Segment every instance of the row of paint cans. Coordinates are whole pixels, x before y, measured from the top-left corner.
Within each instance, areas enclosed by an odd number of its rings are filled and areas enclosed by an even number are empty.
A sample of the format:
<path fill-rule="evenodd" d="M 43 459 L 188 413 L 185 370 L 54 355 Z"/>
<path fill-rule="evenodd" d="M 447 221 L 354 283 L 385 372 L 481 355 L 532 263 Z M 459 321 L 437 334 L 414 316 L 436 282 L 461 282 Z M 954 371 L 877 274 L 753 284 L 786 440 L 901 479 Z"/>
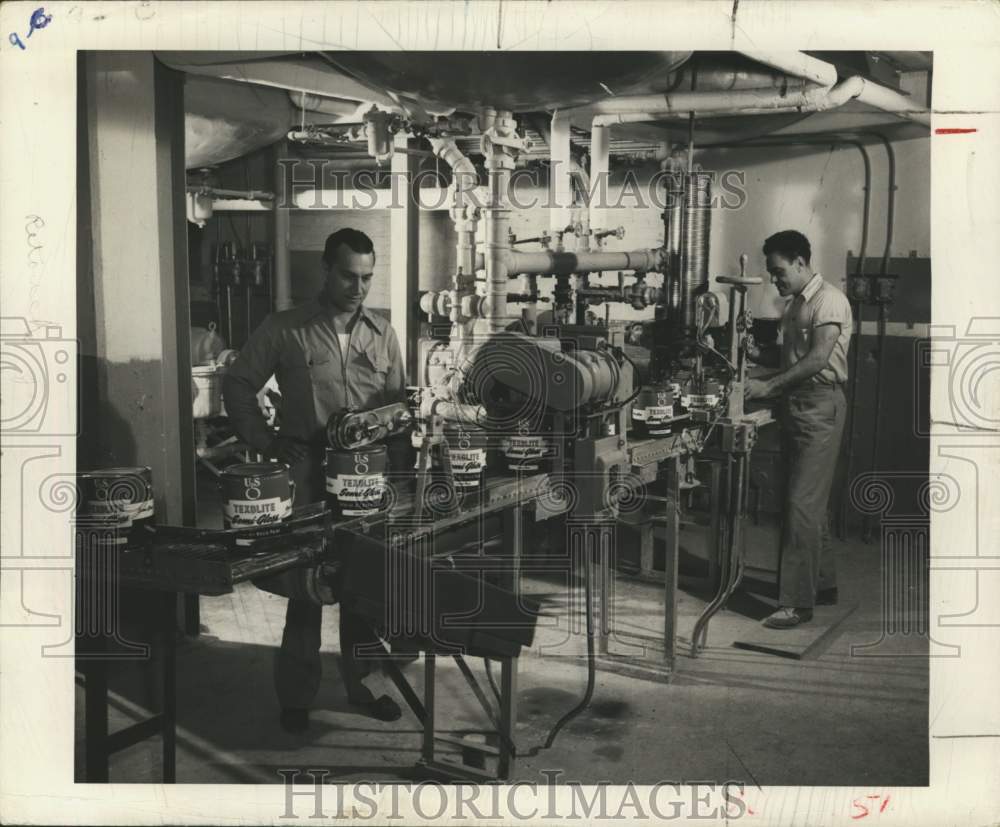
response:
<path fill-rule="evenodd" d="M 353 451 L 338 451 L 328 447 L 326 452 L 325 468 L 326 503 L 334 519 L 352 518 L 367 515 L 385 508 L 388 500 L 388 489 L 386 481 L 387 451 L 383 444 Z"/>
<path fill-rule="evenodd" d="M 485 429 L 458 424 L 448 424 L 443 431 L 456 488 L 461 493 L 477 492 L 482 488 L 488 468 L 496 461 L 502 467 L 515 473 L 537 473 L 550 456 L 551 440 L 542 435 L 530 433 L 526 430 L 510 435 L 490 435 Z M 414 433 L 413 444 L 418 453 L 414 468 L 419 468 L 419 451 L 421 447 L 421 437 Z M 435 455 L 432 471 L 441 471 L 441 460 Z"/>
<path fill-rule="evenodd" d="M 100 544 L 113 546 L 123 551 L 146 547 L 152 542 L 155 511 L 151 469 L 147 467 L 114 467 L 80 472 L 77 476 L 77 523 L 79 528 L 85 528 Z"/>
<path fill-rule="evenodd" d="M 240 464 L 226 468 L 220 476 L 223 504 L 223 520 L 225 529 L 235 529 L 241 531 L 234 543 L 239 547 L 250 546 L 254 541 L 280 534 L 282 530 L 281 524 L 291 515 L 294 499 L 294 485 L 290 480 L 288 467 L 282 463 L 265 462 Z"/>

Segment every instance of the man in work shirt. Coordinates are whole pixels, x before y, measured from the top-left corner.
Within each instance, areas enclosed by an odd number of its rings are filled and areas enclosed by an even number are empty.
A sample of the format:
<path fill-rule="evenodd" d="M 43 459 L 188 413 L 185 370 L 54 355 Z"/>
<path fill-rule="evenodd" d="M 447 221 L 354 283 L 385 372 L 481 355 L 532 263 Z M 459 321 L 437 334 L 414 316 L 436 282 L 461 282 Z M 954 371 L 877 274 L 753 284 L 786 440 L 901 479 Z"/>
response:
<path fill-rule="evenodd" d="M 854 321 L 847 296 L 811 269 L 811 246 L 806 236 L 794 230 L 785 230 L 769 237 L 763 247 L 768 272 L 782 297 L 792 297 L 782 316 L 782 345 L 749 354 L 758 363 L 780 368 L 778 372 L 763 379 L 748 379 L 745 390 L 747 400 L 782 395 L 782 422 L 787 468 L 786 509 L 781 544 L 778 610 L 762 622 L 770 628 L 790 628 L 812 619 L 814 606 L 837 603 L 837 589 L 827 510 L 846 414 L 846 402 L 843 386 L 847 379 L 847 355 Z"/>
<path fill-rule="evenodd" d="M 324 290 L 316 300 L 296 308 L 271 314 L 255 331 L 222 381 L 227 413 L 237 434 L 265 457 L 289 464 L 299 504 L 321 501 L 325 495 L 323 461 L 326 442 L 325 425 L 332 414 L 350 410 L 366 410 L 406 399 L 404 369 L 397 337 L 386 319 L 369 311 L 363 304 L 371 286 L 375 257 L 372 241 L 363 233 L 346 227 L 328 236 L 323 254 Z M 308 587 L 310 577 L 294 572 L 261 581 L 260 586 L 289 598 L 282 643 L 275 660 L 275 685 L 282 709 L 281 724 L 290 731 L 302 731 L 308 726 L 308 711 L 319 689 L 322 605 Z M 402 711 L 388 694 L 376 699 L 361 680 L 367 672 L 356 656 L 357 648 L 377 641 L 365 620 L 340 607 L 340 642 L 348 700 L 381 720 L 397 720 Z M 276 436 L 267 425 L 257 403 L 257 393 L 274 374 L 282 395 L 280 434 Z"/>

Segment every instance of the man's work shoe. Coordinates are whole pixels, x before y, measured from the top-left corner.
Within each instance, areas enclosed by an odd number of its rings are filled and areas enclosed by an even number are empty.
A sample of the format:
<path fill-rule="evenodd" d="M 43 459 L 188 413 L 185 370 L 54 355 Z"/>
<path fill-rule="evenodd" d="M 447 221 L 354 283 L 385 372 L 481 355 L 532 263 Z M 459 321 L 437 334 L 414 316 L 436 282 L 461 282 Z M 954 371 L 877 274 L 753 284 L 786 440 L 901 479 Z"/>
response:
<path fill-rule="evenodd" d="M 762 623 L 765 627 L 779 629 L 792 628 L 808 621 L 812 619 L 813 613 L 812 609 L 804 608 L 780 607 L 777 611 L 763 620 Z"/>
<path fill-rule="evenodd" d="M 362 690 L 348 695 L 348 701 L 351 705 L 362 709 L 370 716 L 378 720 L 389 722 L 399 720 L 402 714 L 401 708 L 389 695 L 383 695 L 376 699 L 366 687 L 362 687 Z"/>
<path fill-rule="evenodd" d="M 304 732 L 308 728 L 309 718 L 309 710 L 302 708 L 286 708 L 281 710 L 280 720 L 280 724 L 285 731 L 296 734 Z"/>
<path fill-rule="evenodd" d="M 836 586 L 818 590 L 815 601 L 816 605 L 837 605 L 839 596 L 838 593 L 838 588 Z"/>

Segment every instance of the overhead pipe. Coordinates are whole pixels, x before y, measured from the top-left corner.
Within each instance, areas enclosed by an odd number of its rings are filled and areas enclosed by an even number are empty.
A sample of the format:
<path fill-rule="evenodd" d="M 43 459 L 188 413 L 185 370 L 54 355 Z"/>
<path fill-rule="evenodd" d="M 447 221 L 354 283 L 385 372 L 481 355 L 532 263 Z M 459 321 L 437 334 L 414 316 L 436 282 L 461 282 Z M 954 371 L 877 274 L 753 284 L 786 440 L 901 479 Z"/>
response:
<path fill-rule="evenodd" d="M 835 66 L 826 61 L 818 59 L 797 51 L 742 51 L 741 53 L 755 61 L 795 77 L 803 78 L 821 86 L 830 87 L 838 81 L 838 74 Z"/>
<path fill-rule="evenodd" d="M 795 76 L 807 79 L 826 87 L 832 87 L 837 82 L 837 70 L 832 64 L 799 52 L 744 51 L 743 54 L 757 61 Z M 840 85 L 851 84 L 851 97 L 879 109 L 903 116 L 925 125 L 930 126 L 930 113 L 925 109 L 915 105 L 908 97 L 888 88 L 855 75 Z"/>
<path fill-rule="evenodd" d="M 358 115 L 360 109 L 366 105 L 364 101 L 324 97 L 319 95 L 293 90 L 289 90 L 288 95 L 293 105 L 303 112 L 314 112 L 341 117 L 348 117 Z"/>
<path fill-rule="evenodd" d="M 714 116 L 814 112 L 835 109 L 854 99 L 872 106 L 929 126 L 931 117 L 927 111 L 914 106 L 910 100 L 902 95 L 858 76 L 853 76 L 832 87 L 813 87 L 783 92 L 772 88 L 717 92 L 686 92 L 656 95 L 623 96 L 594 104 L 585 108 L 595 113 L 591 127 L 650 121 L 667 115 L 710 114 Z"/>

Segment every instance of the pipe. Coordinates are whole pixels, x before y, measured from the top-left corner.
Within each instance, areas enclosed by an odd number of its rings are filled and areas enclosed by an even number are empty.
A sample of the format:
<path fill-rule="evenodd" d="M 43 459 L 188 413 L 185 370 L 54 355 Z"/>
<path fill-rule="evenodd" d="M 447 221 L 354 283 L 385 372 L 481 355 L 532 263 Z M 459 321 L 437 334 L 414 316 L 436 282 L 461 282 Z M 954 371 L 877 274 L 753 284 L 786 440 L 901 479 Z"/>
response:
<path fill-rule="evenodd" d="M 858 76 L 853 76 L 832 87 L 814 87 L 783 92 L 772 89 L 755 89 L 730 92 L 691 92 L 661 95 L 623 96 L 595 104 L 587 109 L 596 112 L 591 126 L 642 122 L 654 120 L 667 115 L 682 115 L 693 112 L 715 116 L 824 111 L 837 108 L 854 99 L 874 107 L 929 126 L 931 117 L 926 110 L 915 107 L 909 98 Z"/>
<path fill-rule="evenodd" d="M 314 112 L 343 117 L 356 115 L 361 107 L 365 106 L 364 102 L 359 100 L 355 101 L 327 97 L 293 90 L 289 90 L 288 95 L 293 105 L 304 112 Z"/>
<path fill-rule="evenodd" d="M 753 59 L 794 76 L 810 80 L 824 87 L 834 87 L 834 91 L 848 84 L 851 91 L 850 96 L 872 107 L 906 117 L 930 127 L 930 114 L 925 108 L 915 105 L 909 97 L 859 76 L 852 77 L 835 87 L 838 76 L 836 68 L 831 64 L 798 52 L 789 52 L 751 51 L 742 53 Z M 845 99 L 833 105 L 845 103 Z"/>
<path fill-rule="evenodd" d="M 569 110 L 556 110 L 552 115 L 549 141 L 551 178 L 552 206 L 549 211 L 550 221 L 550 229 L 553 233 L 564 230 L 570 222 L 572 202 L 572 159 L 570 135 L 571 117 Z"/>
<path fill-rule="evenodd" d="M 887 313 L 886 302 L 878 301 L 878 332 L 876 358 L 875 414 L 873 426 L 873 434 L 871 454 L 871 472 L 878 472 L 878 452 L 880 429 L 880 408 L 882 392 L 882 385 Z M 879 274 L 884 278 L 887 274 L 894 228 L 895 195 L 896 189 L 896 171 L 895 154 L 889 140 L 879 133 L 871 133 L 881 139 L 886 149 L 889 175 L 886 235 L 886 242 Z M 872 515 L 865 515 L 863 526 L 863 540 L 870 543 L 872 534 Z M 860 345 L 861 328 L 859 323 L 858 340 Z"/>
<path fill-rule="evenodd" d="M 607 226 L 606 215 L 600 205 L 608 204 L 610 151 L 609 136 L 610 129 L 604 124 L 596 124 L 592 127 L 590 152 L 591 158 L 591 172 L 590 179 L 592 185 L 596 184 L 596 205 L 593 198 L 588 198 L 591 228 L 601 228 Z"/>
<path fill-rule="evenodd" d="M 193 185 L 188 185 L 185 191 L 212 196 L 221 196 L 237 198 L 253 201 L 258 199 L 263 200 L 272 200 L 275 196 L 271 192 L 255 190 L 239 190 L 218 188 L 209 186 Z"/>
<path fill-rule="evenodd" d="M 432 148 L 434 155 L 444 161 L 451 168 L 457 192 L 465 193 L 474 190 L 478 183 L 478 174 L 472 161 L 465 156 L 458 147 L 454 139 L 446 138 L 429 137 L 428 140 Z"/>
<path fill-rule="evenodd" d="M 818 59 L 797 51 L 742 51 L 742 54 L 753 60 L 792 76 L 806 79 L 821 86 L 830 87 L 837 83 L 838 75 L 836 68 L 828 62 Z"/>
<path fill-rule="evenodd" d="M 510 207 L 509 200 L 510 182 L 517 142 L 516 127 L 511 112 L 487 109 L 484 113 L 489 126 L 482 139 L 488 178 L 488 205 L 485 211 L 486 230 L 485 235 L 486 292 L 485 311 L 489 332 L 496 332 L 505 328 L 507 312 L 506 302 L 508 270 L 507 261 L 511 253 L 509 237 L 510 229 Z M 568 129 L 565 142 L 568 146 Z"/>
<path fill-rule="evenodd" d="M 279 206 L 282 199 L 275 198 L 273 202 L 274 210 L 274 269 L 272 294 L 275 310 L 282 311 L 292 307 L 290 244 L 290 211 Z M 279 186 L 283 179 L 284 171 L 280 163 L 281 158 L 284 153 L 284 142 L 275 145 L 274 155 L 275 163 L 274 167 L 275 183 Z M 275 192 L 281 192 L 280 188 L 276 185 Z"/>
<path fill-rule="evenodd" d="M 883 276 L 887 275 L 892 243 L 894 232 L 895 197 L 897 187 L 896 182 L 896 164 L 895 153 L 890 141 L 881 133 L 874 132 L 870 134 L 881 140 L 886 149 L 889 180 L 888 181 L 886 230 L 886 239 L 879 273 Z"/>
<path fill-rule="evenodd" d="M 856 275 L 862 275 L 869 237 L 871 190 L 871 162 L 869 154 L 863 142 L 855 138 L 832 134 L 816 133 L 815 135 L 789 136 L 770 136 L 729 143 L 715 143 L 701 146 L 702 150 L 734 148 L 751 148 L 777 146 L 816 145 L 836 144 L 854 146 L 862 156 L 864 172 L 863 203 L 860 252 L 856 269 Z M 893 210 L 890 206 L 890 217 Z"/>
<path fill-rule="evenodd" d="M 662 272 L 665 256 L 663 248 L 625 252 L 596 251 L 592 252 L 566 252 L 544 251 L 530 252 L 508 251 L 506 257 L 508 271 L 523 274 L 569 274 L 585 272 L 597 272 L 609 270 L 626 270 L 648 272 Z"/>
<path fill-rule="evenodd" d="M 591 178 L 587 171 L 583 168 L 575 156 L 571 154 L 570 159 L 571 186 L 575 185 L 583 203 L 588 205 L 590 197 Z M 533 116 L 529 115 L 526 119 L 529 126 L 537 132 L 551 153 L 552 139 L 549 121 L 538 115 Z M 571 191 L 571 203 L 575 202 L 575 194 Z M 521 241 L 517 243 L 527 243 Z"/>

